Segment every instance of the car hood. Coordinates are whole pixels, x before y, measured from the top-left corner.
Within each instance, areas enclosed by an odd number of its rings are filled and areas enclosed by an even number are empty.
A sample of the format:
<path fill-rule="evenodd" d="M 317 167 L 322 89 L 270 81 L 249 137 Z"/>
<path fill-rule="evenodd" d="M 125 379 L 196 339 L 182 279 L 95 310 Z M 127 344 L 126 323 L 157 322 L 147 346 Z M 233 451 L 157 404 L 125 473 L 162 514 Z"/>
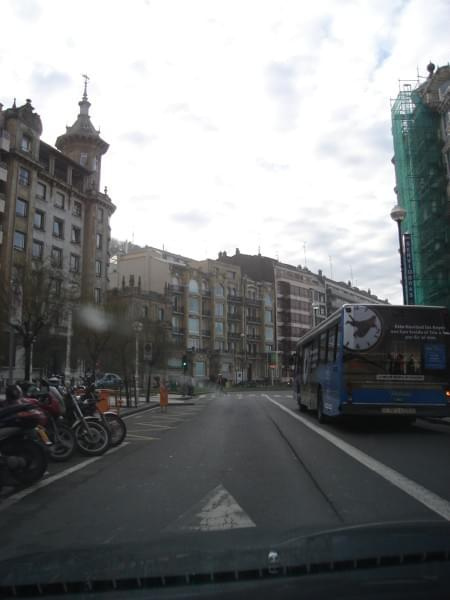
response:
<path fill-rule="evenodd" d="M 307 535 L 290 535 L 256 547 L 227 548 L 214 552 L 199 549 L 193 537 L 177 536 L 177 552 L 169 551 L 173 547 L 173 540 L 159 540 L 146 543 L 130 543 L 72 548 L 37 552 L 8 559 L 0 562 L 0 586 L 40 584 L 60 582 L 74 582 L 169 578 L 204 577 L 211 582 L 219 572 L 223 578 L 228 572 L 232 580 L 242 573 L 261 572 L 266 571 L 273 574 L 300 573 L 340 570 L 401 564 L 431 560 L 450 561 L 450 522 L 434 521 L 377 523 L 322 531 Z"/>

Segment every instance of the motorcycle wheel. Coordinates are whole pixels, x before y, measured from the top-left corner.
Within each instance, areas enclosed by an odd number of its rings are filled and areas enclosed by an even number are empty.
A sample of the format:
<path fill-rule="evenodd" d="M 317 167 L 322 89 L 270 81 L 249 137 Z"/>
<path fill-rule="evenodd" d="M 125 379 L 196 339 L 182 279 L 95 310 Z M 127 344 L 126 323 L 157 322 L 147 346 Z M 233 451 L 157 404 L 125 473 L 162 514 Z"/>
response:
<path fill-rule="evenodd" d="M 75 439 L 76 444 L 80 453 L 90 456 L 99 456 L 105 453 L 110 445 L 110 433 L 106 426 L 96 420 L 87 420 L 85 425 L 82 421 L 77 425 L 74 431 Z"/>
<path fill-rule="evenodd" d="M 117 415 L 113 413 L 105 413 L 104 416 L 107 422 L 110 431 L 111 439 L 111 446 L 114 447 L 119 446 L 124 440 L 126 436 L 127 430 L 125 422 Z"/>
<path fill-rule="evenodd" d="M 26 485 L 30 485 L 40 480 L 43 476 L 47 469 L 48 463 L 45 449 L 37 443 L 28 439 L 14 439 L 8 441 L 1 445 L 1 453 L 5 456 L 16 456 L 25 460 L 25 466 L 9 471 L 10 475 L 19 483 Z"/>
<path fill-rule="evenodd" d="M 62 462 L 67 460 L 74 454 L 76 447 L 75 437 L 73 431 L 66 425 L 58 422 L 57 427 L 57 439 L 52 439 L 53 443 L 49 448 L 49 455 L 51 459 L 56 462 Z"/>

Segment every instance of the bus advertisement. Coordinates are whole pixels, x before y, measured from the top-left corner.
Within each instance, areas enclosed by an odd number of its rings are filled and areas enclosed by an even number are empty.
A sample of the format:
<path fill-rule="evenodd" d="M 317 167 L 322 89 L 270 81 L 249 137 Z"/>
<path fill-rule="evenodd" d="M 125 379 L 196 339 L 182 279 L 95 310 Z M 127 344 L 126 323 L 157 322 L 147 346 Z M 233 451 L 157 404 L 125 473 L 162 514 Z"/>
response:
<path fill-rule="evenodd" d="M 297 345 L 295 356 L 294 396 L 301 410 L 312 410 L 316 412 L 320 422 L 342 415 L 372 415 L 401 416 L 411 421 L 418 417 L 450 417 L 450 331 L 448 310 L 443 307 L 354 304 L 344 306 L 300 339 Z"/>

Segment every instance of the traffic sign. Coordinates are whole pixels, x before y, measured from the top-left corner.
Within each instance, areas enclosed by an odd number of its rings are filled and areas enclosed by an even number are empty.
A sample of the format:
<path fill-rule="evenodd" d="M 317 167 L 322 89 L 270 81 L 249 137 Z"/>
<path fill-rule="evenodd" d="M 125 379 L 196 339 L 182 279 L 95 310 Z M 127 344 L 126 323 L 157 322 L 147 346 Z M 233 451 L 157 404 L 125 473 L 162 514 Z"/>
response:
<path fill-rule="evenodd" d="M 147 342 L 145 343 L 144 344 L 144 348 L 143 357 L 144 361 L 152 362 L 152 344 L 151 342 Z"/>

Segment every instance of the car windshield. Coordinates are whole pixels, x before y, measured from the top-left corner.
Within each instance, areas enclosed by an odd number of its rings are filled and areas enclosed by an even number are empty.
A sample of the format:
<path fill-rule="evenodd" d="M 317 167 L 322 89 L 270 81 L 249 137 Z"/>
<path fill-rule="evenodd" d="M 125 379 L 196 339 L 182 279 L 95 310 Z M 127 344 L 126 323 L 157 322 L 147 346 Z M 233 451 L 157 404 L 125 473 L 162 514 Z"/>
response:
<path fill-rule="evenodd" d="M 1 518 L 0 587 L 20 577 L 51 578 L 50 569 L 31 566 L 59 563 L 58 577 L 69 577 L 62 563 L 77 551 L 88 566 L 120 570 L 121 560 L 191 560 L 185 573 L 203 573 L 204 556 L 221 556 L 213 570 L 244 569 L 250 552 L 253 574 L 297 549 L 322 565 L 336 552 L 344 562 L 377 557 L 449 552 L 436 525 L 450 521 L 450 305 L 449 254 L 450 126 L 449 3 L 443 0 L 298 2 L 174 0 L 97 1 L 3 0 L 1 7 L 2 94 L 0 100 L 0 505 Z M 339 532 L 332 542 L 303 542 Z M 27 556 L 31 567 L 20 574 L 20 561 Z"/>

